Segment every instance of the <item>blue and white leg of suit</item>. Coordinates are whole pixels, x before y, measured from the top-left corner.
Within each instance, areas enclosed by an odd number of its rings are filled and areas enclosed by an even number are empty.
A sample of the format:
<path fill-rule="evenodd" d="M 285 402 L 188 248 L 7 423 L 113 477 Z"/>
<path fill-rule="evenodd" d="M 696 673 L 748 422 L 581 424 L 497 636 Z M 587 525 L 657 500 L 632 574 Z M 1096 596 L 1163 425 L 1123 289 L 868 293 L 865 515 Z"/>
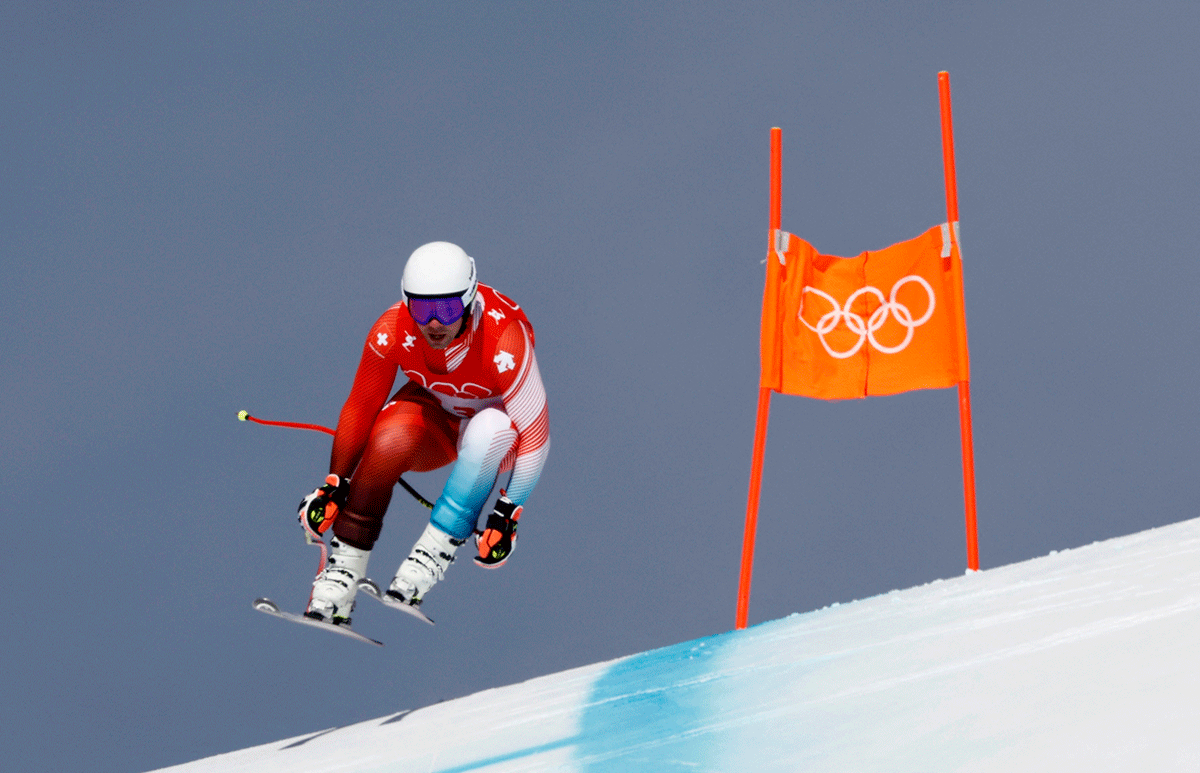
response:
<path fill-rule="evenodd" d="M 512 467 L 511 453 L 514 449 L 518 433 L 507 413 L 495 408 L 487 408 L 462 423 L 458 442 L 458 457 L 440 496 L 436 502 L 430 519 L 432 524 L 455 539 L 466 540 L 474 531 L 477 520 L 501 473 Z"/>

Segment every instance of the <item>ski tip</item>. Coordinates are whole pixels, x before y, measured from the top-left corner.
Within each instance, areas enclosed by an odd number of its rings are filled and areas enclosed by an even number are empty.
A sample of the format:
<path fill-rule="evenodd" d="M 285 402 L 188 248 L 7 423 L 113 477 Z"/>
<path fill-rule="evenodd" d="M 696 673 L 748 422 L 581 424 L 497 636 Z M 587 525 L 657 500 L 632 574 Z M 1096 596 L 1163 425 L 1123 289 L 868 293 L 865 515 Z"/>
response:
<path fill-rule="evenodd" d="M 261 597 L 254 600 L 252 608 L 259 611 L 273 613 L 279 613 L 280 609 L 277 604 L 265 597 Z"/>

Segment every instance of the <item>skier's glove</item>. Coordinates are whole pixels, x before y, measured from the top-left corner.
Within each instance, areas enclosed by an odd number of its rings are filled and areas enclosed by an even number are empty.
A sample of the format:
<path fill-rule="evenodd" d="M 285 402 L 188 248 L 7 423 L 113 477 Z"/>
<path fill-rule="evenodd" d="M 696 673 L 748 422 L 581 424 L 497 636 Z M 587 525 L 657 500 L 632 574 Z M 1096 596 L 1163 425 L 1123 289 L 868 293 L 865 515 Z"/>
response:
<path fill-rule="evenodd" d="M 474 557 L 475 563 L 485 568 L 498 568 L 507 560 L 515 547 L 517 535 L 517 525 L 523 508 L 515 504 L 501 492 L 493 512 L 489 515 L 485 530 L 477 535 L 476 539 L 479 555 Z"/>
<path fill-rule="evenodd" d="M 348 493 L 349 481 L 331 473 L 326 478 L 325 484 L 314 490 L 301 501 L 298 512 L 298 519 L 310 539 L 317 540 L 332 526 L 340 509 L 345 503 Z"/>

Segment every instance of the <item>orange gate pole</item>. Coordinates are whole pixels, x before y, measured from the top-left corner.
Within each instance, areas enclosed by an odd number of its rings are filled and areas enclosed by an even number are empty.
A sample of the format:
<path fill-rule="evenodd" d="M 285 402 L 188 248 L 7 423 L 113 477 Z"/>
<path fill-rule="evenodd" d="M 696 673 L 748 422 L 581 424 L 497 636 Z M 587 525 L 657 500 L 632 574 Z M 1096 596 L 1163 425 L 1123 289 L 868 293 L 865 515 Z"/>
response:
<path fill-rule="evenodd" d="M 756 416 L 756 424 L 743 544 L 736 621 L 736 629 L 741 630 L 747 627 L 749 600 L 751 584 L 763 461 L 769 417 L 771 389 L 760 386 Z M 781 128 L 775 126 L 771 131 L 769 244 L 774 245 L 774 232 L 781 228 Z"/>
<path fill-rule="evenodd" d="M 959 343 L 959 355 L 968 366 L 968 378 L 958 383 L 964 490 L 965 520 L 968 568 L 975 571 L 979 570 L 974 463 L 969 380 L 969 350 L 967 344 L 964 296 L 961 267 L 954 270 L 958 306 L 960 338 Z M 959 218 L 954 153 L 953 129 L 949 73 L 943 71 L 938 73 L 947 215 L 955 242 L 958 243 L 958 222 Z M 961 259 L 961 243 L 958 251 Z"/>

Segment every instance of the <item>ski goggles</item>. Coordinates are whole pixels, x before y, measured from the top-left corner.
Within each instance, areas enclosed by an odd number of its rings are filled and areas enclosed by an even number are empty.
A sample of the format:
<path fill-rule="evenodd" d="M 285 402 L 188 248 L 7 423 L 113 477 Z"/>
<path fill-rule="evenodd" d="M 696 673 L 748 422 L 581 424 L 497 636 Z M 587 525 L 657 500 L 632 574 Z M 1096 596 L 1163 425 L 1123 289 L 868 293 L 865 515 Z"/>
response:
<path fill-rule="evenodd" d="M 425 297 L 419 297 L 409 296 L 408 301 L 409 310 L 412 317 L 419 325 L 425 325 L 435 318 L 442 324 L 449 326 L 458 321 L 466 313 L 461 296 Z"/>

